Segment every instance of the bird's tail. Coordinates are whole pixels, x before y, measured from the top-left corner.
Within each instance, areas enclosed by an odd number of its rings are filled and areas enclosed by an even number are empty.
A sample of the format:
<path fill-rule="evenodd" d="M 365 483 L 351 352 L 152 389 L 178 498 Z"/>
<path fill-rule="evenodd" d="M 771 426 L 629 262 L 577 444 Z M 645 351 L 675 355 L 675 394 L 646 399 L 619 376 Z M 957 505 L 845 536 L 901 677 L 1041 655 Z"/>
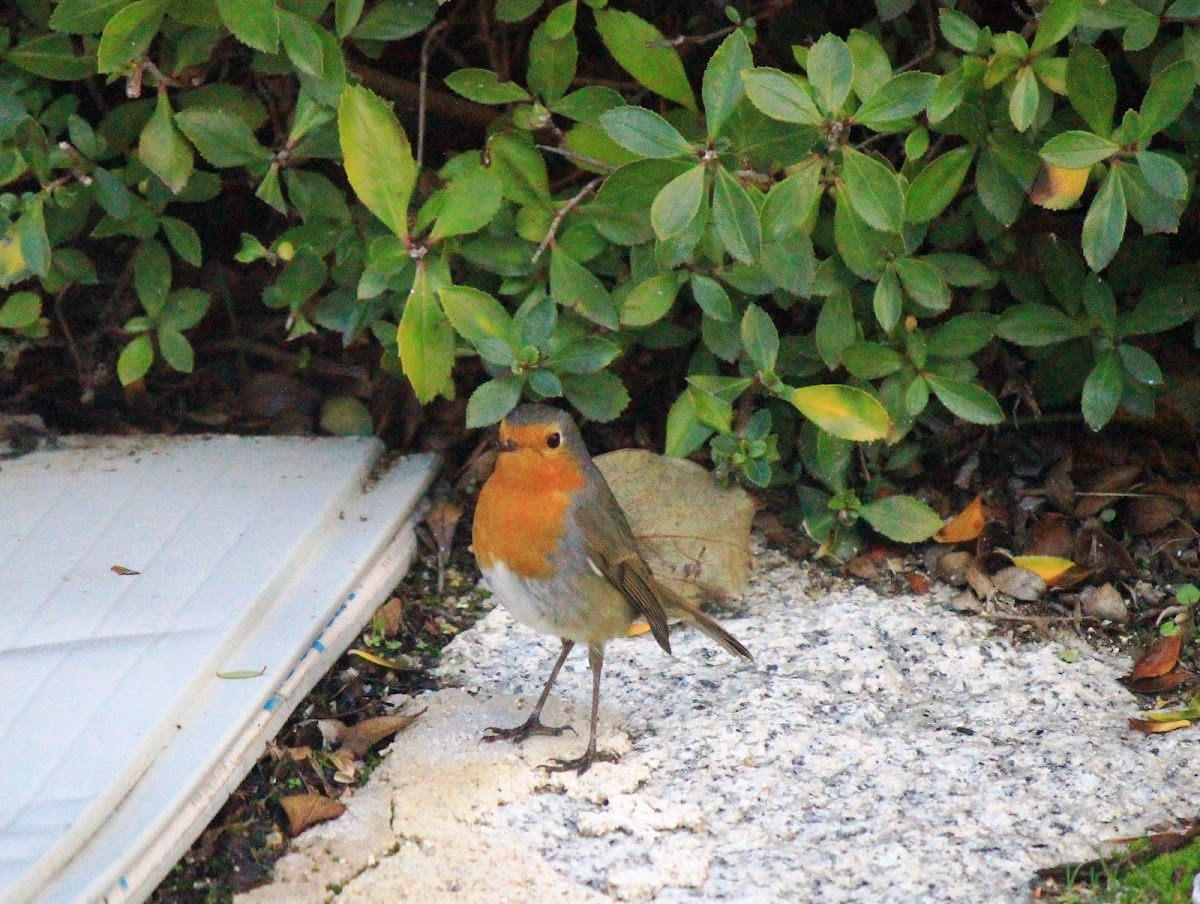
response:
<path fill-rule="evenodd" d="M 716 642 L 733 655 L 752 661 L 753 657 L 749 650 L 714 619 L 702 611 L 692 603 L 659 582 L 658 587 L 661 597 L 667 604 L 667 616 L 679 618 L 693 625 L 712 640 Z"/>

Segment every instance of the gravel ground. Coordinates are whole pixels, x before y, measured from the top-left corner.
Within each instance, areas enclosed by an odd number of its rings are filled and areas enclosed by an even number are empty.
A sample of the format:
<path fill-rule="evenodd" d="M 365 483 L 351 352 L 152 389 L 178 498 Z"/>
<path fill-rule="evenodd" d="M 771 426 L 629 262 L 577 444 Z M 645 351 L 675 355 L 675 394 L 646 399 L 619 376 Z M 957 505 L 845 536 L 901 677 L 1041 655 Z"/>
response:
<path fill-rule="evenodd" d="M 558 647 L 494 611 L 447 648 L 439 675 L 451 688 L 412 701 L 430 709 L 395 745 L 342 818 L 310 830 L 277 866 L 275 882 L 237 899 L 245 904 L 290 901 L 701 901 L 1024 902 L 1035 868 L 1095 856 L 1104 840 L 1138 833 L 1163 820 L 1194 816 L 1194 803 L 1178 792 L 1178 776 L 1192 774 L 1200 738 L 1192 731 L 1146 737 L 1126 728 L 1136 702 L 1114 679 L 1129 669 L 1129 660 L 1084 648 L 1078 661 L 1067 663 L 1058 643 L 1018 647 L 991 634 L 988 623 L 949 612 L 943 595 L 886 598 L 850 585 L 820 590 L 805 566 L 759 550 L 751 587 L 722 621 L 757 657 L 751 664 L 737 662 L 693 631 L 676 634 L 670 659 L 647 636 L 610 644 L 603 685 L 601 747 L 622 753 L 620 764 L 598 764 L 583 777 L 545 774 L 535 766 L 554 756 L 577 754 L 584 744 L 590 682 L 583 653 L 568 661 L 544 721 L 569 720 L 581 734 L 531 740 L 521 748 L 477 741 L 485 726 L 517 724 L 535 699 Z"/>

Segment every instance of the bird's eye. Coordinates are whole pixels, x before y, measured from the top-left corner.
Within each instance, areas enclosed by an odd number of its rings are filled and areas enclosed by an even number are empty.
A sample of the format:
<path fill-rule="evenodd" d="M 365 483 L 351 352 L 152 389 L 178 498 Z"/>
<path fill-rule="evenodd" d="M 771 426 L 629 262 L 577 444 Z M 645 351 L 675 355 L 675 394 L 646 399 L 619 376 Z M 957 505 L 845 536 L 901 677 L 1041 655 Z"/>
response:
<path fill-rule="evenodd" d="M 554 432 L 549 435 L 546 440 L 547 446 L 552 449 L 560 447 L 561 441 L 561 434 L 558 432 Z"/>

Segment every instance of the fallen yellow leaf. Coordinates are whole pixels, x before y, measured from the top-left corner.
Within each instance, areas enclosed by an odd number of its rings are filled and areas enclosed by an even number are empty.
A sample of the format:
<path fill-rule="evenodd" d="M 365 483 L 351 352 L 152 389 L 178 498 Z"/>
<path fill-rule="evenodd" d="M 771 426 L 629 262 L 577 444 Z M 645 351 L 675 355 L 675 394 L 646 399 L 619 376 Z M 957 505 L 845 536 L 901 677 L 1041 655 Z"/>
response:
<path fill-rule="evenodd" d="M 1037 574 L 1049 585 L 1053 585 L 1054 581 L 1076 565 L 1072 560 L 1060 557 L 1032 555 L 1030 556 L 1017 556 L 1012 559 L 1014 565 L 1024 568 Z"/>
<path fill-rule="evenodd" d="M 953 544 L 976 539 L 982 531 L 985 523 L 985 515 L 982 496 L 978 496 L 957 515 L 952 518 L 934 535 L 934 539 L 942 543 Z"/>

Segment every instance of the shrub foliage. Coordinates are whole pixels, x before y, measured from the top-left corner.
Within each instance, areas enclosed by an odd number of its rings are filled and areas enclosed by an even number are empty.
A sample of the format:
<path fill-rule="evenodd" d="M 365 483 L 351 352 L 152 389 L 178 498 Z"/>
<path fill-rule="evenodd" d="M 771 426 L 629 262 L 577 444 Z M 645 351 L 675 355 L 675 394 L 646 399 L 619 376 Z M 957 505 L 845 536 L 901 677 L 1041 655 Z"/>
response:
<path fill-rule="evenodd" d="M 260 301 L 280 314 L 281 340 L 332 330 L 349 343 L 376 343 L 382 368 L 406 376 L 420 402 L 469 390 L 468 425 L 492 424 L 523 398 L 563 398 L 590 420 L 612 420 L 629 404 L 630 362 L 645 350 L 679 360 L 678 383 L 649 389 L 670 394 L 666 451 L 685 456 L 708 444 L 717 467 L 761 486 L 808 472 L 827 488 L 814 499 L 808 526 L 820 536 L 859 517 L 898 540 L 929 536 L 938 520 L 915 500 L 891 496 L 862 504 L 849 487 L 854 442 L 874 475 L 911 463 L 919 451 L 913 430 L 951 417 L 983 426 L 1004 421 L 998 388 L 1019 386 L 1013 406 L 1076 407 L 1094 430 L 1124 410 L 1148 416 L 1163 388 L 1162 336 L 1197 319 L 1196 246 L 1177 236 L 1189 213 L 1200 140 L 1193 94 L 1200 66 L 1200 0 L 1031 0 L 1024 18 L 1006 4 L 888 0 L 848 5 L 839 27 L 820 22 L 818 3 L 652 5 L 591 0 L 376 0 L 19 0 L 4 12 L 0 41 L 0 349 L 8 363 L 52 333 L 50 308 L 76 296 L 137 300 L 112 371 L 127 386 L 163 367 L 189 373 L 197 363 L 189 332 L 209 314 L 213 298 L 197 286 L 207 203 L 249 185 L 260 208 L 227 264 L 269 271 Z"/>

